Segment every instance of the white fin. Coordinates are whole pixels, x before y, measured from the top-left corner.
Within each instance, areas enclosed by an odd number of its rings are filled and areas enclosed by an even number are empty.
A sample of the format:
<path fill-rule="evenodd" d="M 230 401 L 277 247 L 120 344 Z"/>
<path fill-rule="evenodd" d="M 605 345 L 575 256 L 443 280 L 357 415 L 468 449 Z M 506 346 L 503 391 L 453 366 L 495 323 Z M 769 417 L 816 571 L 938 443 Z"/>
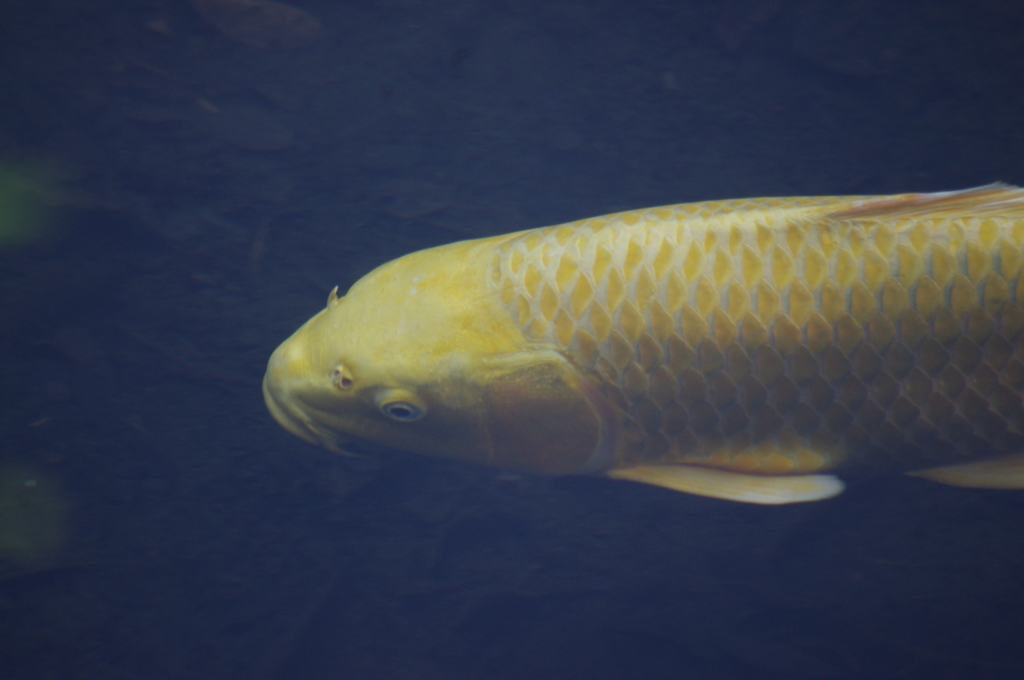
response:
<path fill-rule="evenodd" d="M 1020 217 L 1024 212 L 1024 188 L 999 183 L 987 185 L 965 190 L 932 193 L 900 195 L 886 198 L 869 197 L 864 202 L 828 215 L 834 219 L 859 219 L 881 217 L 971 217 L 998 212 L 1003 216 Z"/>
<path fill-rule="evenodd" d="M 934 468 L 906 473 L 912 476 L 920 477 L 952 486 L 975 488 L 1002 489 L 1024 489 L 1024 454 L 1014 454 L 996 458 L 969 463 Z"/>
<path fill-rule="evenodd" d="M 772 505 L 821 500 L 840 494 L 845 487 L 842 481 L 831 475 L 800 475 L 772 476 L 747 474 L 689 465 L 657 465 L 607 471 L 609 477 L 656 485 L 682 492 L 715 498 L 740 502 Z"/>

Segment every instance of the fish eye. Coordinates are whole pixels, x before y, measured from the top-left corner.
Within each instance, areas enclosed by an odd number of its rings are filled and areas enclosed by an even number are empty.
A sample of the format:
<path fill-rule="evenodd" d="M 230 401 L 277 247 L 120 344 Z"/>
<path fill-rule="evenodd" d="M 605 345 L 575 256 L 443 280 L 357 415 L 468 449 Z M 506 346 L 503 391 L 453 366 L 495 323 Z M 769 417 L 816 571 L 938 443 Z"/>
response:
<path fill-rule="evenodd" d="M 401 401 L 392 401 L 381 405 L 381 410 L 389 417 L 394 420 L 401 422 L 412 422 L 421 418 L 424 412 L 418 407 L 410 403 Z"/>
<path fill-rule="evenodd" d="M 404 423 L 417 421 L 425 415 L 427 410 L 425 406 L 415 393 L 401 388 L 383 389 L 375 398 L 376 405 L 381 412 L 392 420 Z"/>

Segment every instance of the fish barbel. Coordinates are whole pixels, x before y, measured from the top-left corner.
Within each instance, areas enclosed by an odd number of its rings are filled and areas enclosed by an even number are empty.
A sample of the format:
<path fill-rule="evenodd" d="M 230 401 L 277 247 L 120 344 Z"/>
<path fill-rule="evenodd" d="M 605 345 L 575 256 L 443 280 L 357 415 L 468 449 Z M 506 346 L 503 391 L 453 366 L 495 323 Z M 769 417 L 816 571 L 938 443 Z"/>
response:
<path fill-rule="evenodd" d="M 843 490 L 837 473 L 906 472 L 949 484 L 988 488 L 1024 488 L 1024 189 L 998 184 L 963 191 L 889 196 L 769 198 L 700 202 L 633 211 L 423 250 L 384 264 L 355 283 L 343 298 L 332 292 L 325 307 L 273 353 L 262 385 L 266 402 L 276 421 L 301 438 L 343 452 L 347 442 L 360 438 L 404 450 L 535 474 L 601 474 L 718 498 L 768 504 L 825 499 Z"/>

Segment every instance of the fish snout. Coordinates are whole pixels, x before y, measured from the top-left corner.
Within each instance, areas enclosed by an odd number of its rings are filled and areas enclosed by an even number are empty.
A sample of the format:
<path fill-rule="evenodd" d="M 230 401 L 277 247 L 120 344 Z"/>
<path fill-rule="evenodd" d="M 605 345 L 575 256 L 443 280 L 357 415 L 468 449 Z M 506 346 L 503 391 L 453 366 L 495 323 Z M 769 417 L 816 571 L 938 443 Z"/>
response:
<path fill-rule="evenodd" d="M 273 418 L 285 429 L 296 436 L 313 444 L 321 444 L 321 439 L 313 427 L 310 419 L 301 406 L 296 397 L 296 386 L 309 381 L 312 368 L 309 356 L 301 344 L 293 337 L 278 347 L 269 360 L 262 386 L 265 403 Z"/>

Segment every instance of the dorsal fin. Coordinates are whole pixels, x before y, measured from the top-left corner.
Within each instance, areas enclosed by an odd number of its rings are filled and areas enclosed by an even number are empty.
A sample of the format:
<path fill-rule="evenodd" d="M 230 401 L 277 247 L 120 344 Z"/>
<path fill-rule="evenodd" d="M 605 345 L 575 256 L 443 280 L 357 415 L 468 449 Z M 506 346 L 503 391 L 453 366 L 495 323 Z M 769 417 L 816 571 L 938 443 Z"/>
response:
<path fill-rule="evenodd" d="M 1000 182 L 974 188 L 957 191 L 917 194 L 908 194 L 874 200 L 870 199 L 853 207 L 832 213 L 828 217 L 841 220 L 882 217 L 940 216 L 945 217 L 967 217 L 998 212 L 1007 216 L 1024 217 L 1024 189 Z"/>

